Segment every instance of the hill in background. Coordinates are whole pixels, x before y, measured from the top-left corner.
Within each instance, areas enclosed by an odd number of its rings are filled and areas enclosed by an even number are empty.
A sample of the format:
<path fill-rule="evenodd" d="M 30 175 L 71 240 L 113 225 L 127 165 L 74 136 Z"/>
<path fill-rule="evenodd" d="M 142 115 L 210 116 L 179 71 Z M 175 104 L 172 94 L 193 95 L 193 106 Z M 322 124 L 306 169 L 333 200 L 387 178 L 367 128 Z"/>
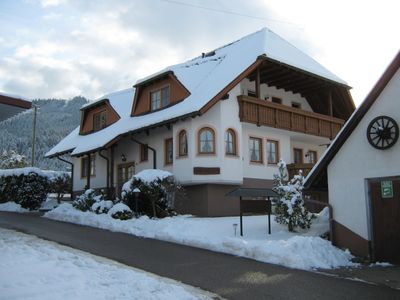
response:
<path fill-rule="evenodd" d="M 45 153 L 49 150 L 80 124 L 80 107 L 89 101 L 83 97 L 76 97 L 70 100 L 52 99 L 38 99 L 31 102 L 38 107 L 37 116 L 36 146 L 35 161 L 35 166 L 43 169 L 64 170 L 69 166 L 55 158 L 51 159 L 44 158 Z M 15 116 L 0 123 L 0 151 L 5 150 L 13 150 L 26 156 L 29 162 L 31 161 L 32 141 L 33 115 L 33 108 Z"/>

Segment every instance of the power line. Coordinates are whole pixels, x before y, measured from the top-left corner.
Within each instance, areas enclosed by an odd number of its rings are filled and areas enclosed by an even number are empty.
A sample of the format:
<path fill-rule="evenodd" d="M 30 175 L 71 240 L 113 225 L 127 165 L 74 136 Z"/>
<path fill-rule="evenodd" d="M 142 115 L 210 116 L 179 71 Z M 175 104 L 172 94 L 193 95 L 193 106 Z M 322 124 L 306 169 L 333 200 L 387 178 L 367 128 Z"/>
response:
<path fill-rule="evenodd" d="M 215 12 L 233 15 L 243 17 L 261 20 L 273 22 L 282 23 L 298 27 L 298 25 L 293 23 L 275 19 L 273 19 L 245 14 L 232 11 L 203 6 L 190 3 L 183 2 L 175 0 L 158 0 L 160 1 L 178 5 L 184 6 L 201 9 Z"/>

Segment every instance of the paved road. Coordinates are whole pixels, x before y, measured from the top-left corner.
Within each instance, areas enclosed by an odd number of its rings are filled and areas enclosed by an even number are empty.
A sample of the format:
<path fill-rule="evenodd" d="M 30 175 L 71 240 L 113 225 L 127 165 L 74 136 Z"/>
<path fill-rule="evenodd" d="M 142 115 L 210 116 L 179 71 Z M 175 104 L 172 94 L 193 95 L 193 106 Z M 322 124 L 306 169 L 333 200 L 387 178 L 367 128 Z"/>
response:
<path fill-rule="evenodd" d="M 28 214 L 21 214 L 0 212 L 0 227 L 17 230 L 97 255 L 109 258 L 131 266 L 213 292 L 229 299 L 376 299 L 400 299 L 400 291 L 383 286 L 377 286 L 365 283 L 337 278 L 299 270 L 290 269 L 271 264 L 262 263 L 252 260 L 181 245 L 150 239 L 141 238 L 126 234 L 107 231 L 99 229 L 51 220 Z"/>

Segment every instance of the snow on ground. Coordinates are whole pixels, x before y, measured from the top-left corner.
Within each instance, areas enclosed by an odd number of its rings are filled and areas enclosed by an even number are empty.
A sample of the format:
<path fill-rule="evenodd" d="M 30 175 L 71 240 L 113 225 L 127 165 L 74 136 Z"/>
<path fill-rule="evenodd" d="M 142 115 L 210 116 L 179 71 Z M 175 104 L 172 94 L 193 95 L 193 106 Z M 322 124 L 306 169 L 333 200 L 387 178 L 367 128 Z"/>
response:
<path fill-rule="evenodd" d="M 0 203 L 0 211 L 15 212 L 27 212 L 30 210 L 21 207 L 21 205 L 11 201 L 10 202 L 2 203 Z"/>
<path fill-rule="evenodd" d="M 231 254 L 271 263 L 282 265 L 289 267 L 309 270 L 316 268 L 333 268 L 343 266 L 351 266 L 356 265 L 350 261 L 353 256 L 347 251 L 343 251 L 333 246 L 330 242 L 319 237 L 328 230 L 326 213 L 321 214 L 320 218 L 314 220 L 311 230 L 298 233 L 289 233 L 286 227 L 276 223 L 271 215 L 271 221 L 272 235 L 267 235 L 267 216 L 250 216 L 244 217 L 244 237 L 239 237 L 239 217 L 199 218 L 188 216 L 179 216 L 160 219 L 150 219 L 145 216 L 135 219 L 124 221 L 112 219 L 108 214 L 97 215 L 91 212 L 82 212 L 73 208 L 71 204 L 64 203 L 54 210 L 44 214 L 48 218 L 96 227 L 118 232 L 123 232 L 139 236 L 158 239 Z M 236 237 L 233 224 L 238 224 Z"/>
<path fill-rule="evenodd" d="M 73 299 L 97 300 L 106 299 L 211 299 L 212 295 L 189 286 L 111 261 L 106 259 L 40 239 L 36 237 L 9 230 L 0 229 L 0 299 L 38 299 L 42 300 Z"/>

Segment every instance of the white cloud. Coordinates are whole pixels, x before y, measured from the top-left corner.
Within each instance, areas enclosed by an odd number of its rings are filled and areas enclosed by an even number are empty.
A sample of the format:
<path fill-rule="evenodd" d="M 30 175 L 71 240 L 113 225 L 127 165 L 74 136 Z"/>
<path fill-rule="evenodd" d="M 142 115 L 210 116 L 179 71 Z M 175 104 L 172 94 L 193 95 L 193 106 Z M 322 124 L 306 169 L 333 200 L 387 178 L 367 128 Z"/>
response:
<path fill-rule="evenodd" d="M 356 2 L 340 0 L 329 2 L 313 0 L 302 1 L 280 0 L 261 1 L 255 0 L 243 2 L 224 0 L 202 0 L 201 5 L 239 12 L 243 14 L 266 17 L 267 21 L 240 17 L 196 9 L 162 1 L 105 1 L 47 0 L 40 2 L 43 6 L 41 21 L 33 26 L 16 23 L 14 36 L 6 38 L 0 33 L 4 54 L 0 56 L 0 89 L 30 97 L 70 97 L 80 94 L 92 98 L 109 91 L 133 85 L 138 78 L 146 76 L 167 66 L 188 59 L 232 41 L 261 28 L 267 26 L 319 61 L 354 87 L 354 98 L 358 104 L 397 51 L 400 44 L 397 30 L 400 26 L 397 16 L 396 1 L 385 0 Z M 48 13 L 50 6 L 55 10 Z M 280 20 L 284 22 L 275 22 L 271 19 Z"/>
<path fill-rule="evenodd" d="M 58 13 L 50 12 L 52 13 L 47 14 L 42 17 L 45 20 L 53 20 L 60 19 L 62 16 L 62 14 Z"/>
<path fill-rule="evenodd" d="M 62 4 L 66 3 L 66 0 L 40 0 L 41 4 L 43 7 L 58 6 Z"/>

